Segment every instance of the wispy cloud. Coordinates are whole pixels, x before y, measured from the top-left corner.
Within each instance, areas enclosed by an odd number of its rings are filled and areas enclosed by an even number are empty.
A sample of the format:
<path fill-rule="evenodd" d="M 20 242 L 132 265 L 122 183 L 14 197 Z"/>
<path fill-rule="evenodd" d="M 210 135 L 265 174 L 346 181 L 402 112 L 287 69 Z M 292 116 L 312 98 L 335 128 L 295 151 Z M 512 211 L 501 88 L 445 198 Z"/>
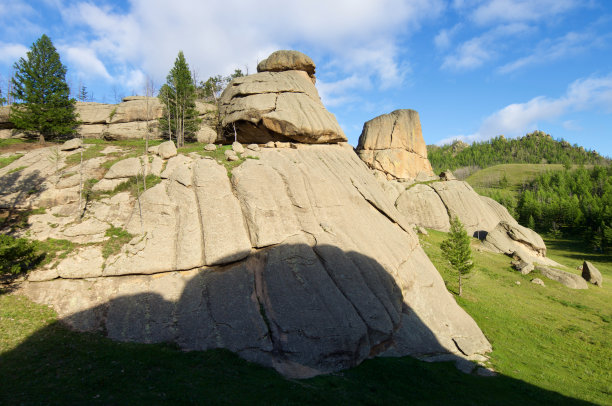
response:
<path fill-rule="evenodd" d="M 471 19 L 478 24 L 483 25 L 487 25 L 496 23 L 525 22 L 533 22 L 552 17 L 568 12 L 584 4 L 577 0 L 540 0 L 536 1 L 530 0 L 492 0 L 490 1 L 480 1 L 476 2 L 476 7 L 471 10 Z M 468 5 L 474 6 L 473 2 L 455 2 L 455 4 L 462 3 L 459 7 L 463 7 Z"/>
<path fill-rule="evenodd" d="M 540 96 L 533 98 L 527 102 L 511 104 L 495 112 L 484 119 L 478 131 L 469 135 L 459 135 L 442 140 L 437 143 L 442 144 L 458 139 L 469 142 L 486 140 L 502 134 L 511 137 L 519 136 L 539 128 L 540 123 L 557 120 L 570 113 L 586 110 L 599 110 L 605 113 L 612 113 L 612 74 L 604 77 L 590 77 L 577 80 L 569 85 L 565 94 L 558 98 Z M 580 125 L 574 122 L 568 122 L 575 128 Z M 565 120 L 566 125 L 569 120 Z"/>
<path fill-rule="evenodd" d="M 548 23 L 552 20 L 565 17 L 570 12 L 580 7 L 585 7 L 585 3 L 574 0 L 453 0 L 453 9 L 464 18 L 475 23 L 469 28 L 478 35 L 473 34 L 457 44 L 453 50 L 450 46 L 450 33 L 442 30 L 434 40 L 439 50 L 450 51 L 443 60 L 441 68 L 447 70 L 465 71 L 478 68 L 507 54 L 508 49 L 522 38 L 539 30 L 539 25 Z M 541 41 L 541 48 L 535 50 L 532 55 L 525 56 L 504 65 L 499 71 L 505 73 L 515 70 L 535 62 L 538 57 L 546 60 L 546 56 L 538 55 L 537 52 L 544 50 L 549 52 L 550 57 L 558 59 L 572 50 L 576 50 L 585 39 L 580 34 L 570 33 L 565 38 L 559 39 L 556 43 L 552 41 Z"/>
<path fill-rule="evenodd" d="M 502 66 L 497 71 L 503 74 L 510 73 L 530 65 L 553 62 L 565 58 L 577 55 L 591 48 L 603 46 L 610 36 L 597 36 L 593 33 L 589 32 L 570 32 L 559 38 L 555 39 L 546 39 L 540 42 L 535 48 L 532 53 Z"/>
<path fill-rule="evenodd" d="M 92 49 L 78 46 L 73 47 L 69 46 L 67 47 L 62 47 L 61 50 L 69 62 L 78 69 L 78 76 L 86 78 L 93 78 L 100 77 L 108 81 L 112 79 L 105 66 Z"/>
<path fill-rule="evenodd" d="M 443 0 L 417 0 L 408 2 L 401 0 L 385 0 L 369 2 L 314 0 L 306 7 L 301 3 L 272 0 L 263 0 L 256 3 L 231 0 L 203 2 L 192 0 L 170 3 L 163 0 L 132 0 L 127 12 L 110 7 L 88 2 L 66 5 L 61 10 L 65 21 L 87 33 L 91 39 L 88 44 L 113 76 L 115 71 L 137 69 L 161 80 L 170 68 L 179 50 L 183 50 L 191 66 L 197 69 L 201 77 L 230 72 L 237 67 L 244 69 L 247 64 L 252 73 L 256 63 L 278 48 L 311 49 L 313 59 L 333 66 L 340 76 L 349 77 L 356 73 L 370 78 L 384 88 L 402 83 L 409 69 L 409 64 L 403 61 L 402 48 L 399 44 L 400 38 L 418 29 L 423 22 L 438 17 L 444 8 Z M 266 19 L 261 18 L 261 10 L 266 10 Z M 228 30 L 228 24 L 237 28 Z"/>
<path fill-rule="evenodd" d="M 26 54 L 29 49 L 24 46 L 20 44 L 12 43 L 5 43 L 0 41 L 0 63 L 4 63 L 8 64 L 13 62 L 17 60 L 21 57 L 25 57 Z"/>
<path fill-rule="evenodd" d="M 522 35 L 530 31 L 530 28 L 524 24 L 518 23 L 513 23 L 496 27 L 483 33 L 482 35 L 474 37 L 460 44 L 453 53 L 448 54 L 444 59 L 441 68 L 445 70 L 457 70 L 455 71 L 474 69 L 481 66 L 498 55 L 499 50 L 503 43 L 502 39 L 511 36 L 515 36 Z"/>

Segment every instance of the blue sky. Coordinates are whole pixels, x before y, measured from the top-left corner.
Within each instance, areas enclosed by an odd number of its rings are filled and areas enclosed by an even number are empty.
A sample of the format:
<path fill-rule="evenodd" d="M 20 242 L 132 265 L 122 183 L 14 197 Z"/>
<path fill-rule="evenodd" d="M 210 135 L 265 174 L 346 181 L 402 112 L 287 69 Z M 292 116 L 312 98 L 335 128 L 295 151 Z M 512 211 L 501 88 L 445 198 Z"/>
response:
<path fill-rule="evenodd" d="M 68 81 L 75 90 L 82 82 L 99 102 L 113 103 L 118 97 L 144 93 L 144 82 L 148 76 L 159 88 L 181 49 L 201 80 L 215 74 L 227 74 L 238 68 L 254 73 L 258 62 L 276 49 L 297 49 L 311 56 L 317 65 L 318 88 L 325 105 L 334 113 L 354 146 L 365 121 L 400 108 L 416 109 L 420 114 L 425 141 L 430 145 L 455 139 L 484 140 L 500 134 L 513 138 L 537 129 L 612 157 L 612 3 L 606 0 L 371 0 L 313 0 L 306 2 L 267 0 L 248 2 L 241 0 L 140 0 L 118 1 L 11 0 L 0 2 L 0 87 L 5 94 L 13 63 L 44 33 L 51 37 L 68 69 Z"/>

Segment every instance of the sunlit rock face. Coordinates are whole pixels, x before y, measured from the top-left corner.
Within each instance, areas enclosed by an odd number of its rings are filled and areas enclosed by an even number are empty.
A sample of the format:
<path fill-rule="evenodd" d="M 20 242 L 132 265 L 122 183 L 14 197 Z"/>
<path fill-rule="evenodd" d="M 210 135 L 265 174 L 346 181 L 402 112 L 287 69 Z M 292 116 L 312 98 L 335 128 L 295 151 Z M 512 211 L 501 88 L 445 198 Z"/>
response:
<path fill-rule="evenodd" d="M 347 140 L 334 115 L 324 108 L 315 85 L 315 66 L 311 59 L 305 55 L 296 51 L 277 51 L 258 65 L 258 73 L 234 79 L 227 87 L 221 97 L 220 113 L 223 118 L 225 133 L 232 137 L 236 134 L 241 143 L 264 143 L 272 141 L 286 141 L 315 144 L 343 142 Z"/>
<path fill-rule="evenodd" d="M 362 160 L 371 168 L 382 173 L 388 180 L 411 181 L 418 177 L 433 178 L 434 174 L 427 158 L 427 149 L 424 141 L 418 111 L 403 109 L 379 116 L 365 123 L 357 148 L 358 153 Z"/>
<path fill-rule="evenodd" d="M 166 162 L 160 183 L 141 194 L 138 201 L 126 192 L 91 204 L 83 214 L 76 201 L 55 205 L 44 214 L 32 216 L 32 233 L 42 236 L 52 232 L 55 238 L 91 238 L 99 243 L 78 248 L 56 266 L 34 271 L 21 291 L 36 302 L 52 304 L 64 321 L 80 331 L 100 331 L 117 341 L 174 342 L 186 349 L 228 348 L 246 359 L 273 367 L 286 376 L 305 377 L 352 367 L 369 357 L 379 355 L 420 355 L 444 352 L 471 354 L 489 351 L 491 347 L 474 321 L 457 305 L 445 287 L 444 282 L 423 251 L 410 225 L 391 203 L 371 172 L 348 145 L 298 145 L 294 148 L 269 148 L 248 152 L 259 159 L 247 159 L 228 176 L 225 168 L 213 160 L 179 154 Z M 111 226 L 129 231 L 133 238 L 118 251 L 105 257 L 100 252 L 108 240 L 105 231 Z"/>

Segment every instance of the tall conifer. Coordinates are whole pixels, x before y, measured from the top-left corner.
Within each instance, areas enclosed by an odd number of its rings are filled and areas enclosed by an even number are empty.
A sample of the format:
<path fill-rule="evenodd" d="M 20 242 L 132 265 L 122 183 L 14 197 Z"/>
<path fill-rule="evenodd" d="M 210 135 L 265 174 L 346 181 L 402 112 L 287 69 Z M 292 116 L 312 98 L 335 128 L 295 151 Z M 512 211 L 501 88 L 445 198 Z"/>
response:
<path fill-rule="evenodd" d="M 38 135 L 41 142 L 48 138 L 70 137 L 76 133 L 76 129 L 79 124 L 75 111 L 75 100 L 69 97 L 69 88 L 65 80 L 66 68 L 60 61 L 60 57 L 48 36 L 43 34 L 32 46 L 25 59 L 21 58 L 14 64 L 15 75 L 12 79 L 13 88 L 11 94 L 16 99 L 11 108 L 11 120 L 16 128 L 22 131 L 29 136 Z"/>
<path fill-rule="evenodd" d="M 167 77 L 167 81 L 160 90 L 159 95 L 160 101 L 165 105 L 165 110 L 160 122 L 159 127 L 163 134 L 169 136 L 171 140 L 174 133 L 178 147 L 182 146 L 186 138 L 193 137 L 197 131 L 201 120 L 198 118 L 198 114 L 195 108 L 196 90 L 189 67 L 185 59 L 183 52 L 179 51 L 173 67 L 170 71 Z"/>

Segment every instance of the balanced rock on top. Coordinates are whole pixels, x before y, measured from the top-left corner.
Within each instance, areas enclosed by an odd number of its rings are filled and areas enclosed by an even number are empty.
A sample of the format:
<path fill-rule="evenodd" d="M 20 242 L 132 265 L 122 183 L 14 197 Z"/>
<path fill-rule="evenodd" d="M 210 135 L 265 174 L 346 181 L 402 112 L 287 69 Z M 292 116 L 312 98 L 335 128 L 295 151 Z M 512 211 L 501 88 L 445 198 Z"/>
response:
<path fill-rule="evenodd" d="M 315 65 L 311 58 L 301 52 L 292 50 L 281 50 L 274 52 L 267 58 L 260 62 L 257 67 L 257 72 L 279 72 L 293 70 L 305 71 L 314 83 L 316 82 L 315 73 Z"/>
<path fill-rule="evenodd" d="M 294 141 L 312 144 L 335 143 L 347 140 L 334 115 L 325 109 L 313 81 L 314 75 L 314 64 L 307 56 L 295 51 L 278 51 L 258 65 L 259 73 L 234 79 L 227 87 L 221 97 L 220 113 L 224 118 L 222 124 L 233 135 L 235 127 L 239 142 L 264 144 L 270 141 Z"/>

